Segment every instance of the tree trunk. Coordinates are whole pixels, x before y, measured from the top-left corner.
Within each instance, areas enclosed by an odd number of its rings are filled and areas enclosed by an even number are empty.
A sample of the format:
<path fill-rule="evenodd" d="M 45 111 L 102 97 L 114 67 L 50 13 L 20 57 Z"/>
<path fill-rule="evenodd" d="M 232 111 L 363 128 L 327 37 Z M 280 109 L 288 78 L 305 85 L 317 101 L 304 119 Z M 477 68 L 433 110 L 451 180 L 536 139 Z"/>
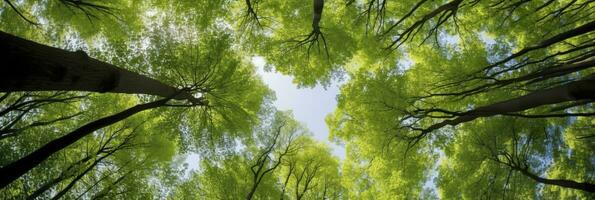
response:
<path fill-rule="evenodd" d="M 256 186 L 252 186 L 250 192 L 248 193 L 246 198 L 247 200 L 251 200 L 253 197 L 256 190 Z"/>
<path fill-rule="evenodd" d="M 572 180 L 556 179 L 548 179 L 540 177 L 528 171 L 529 170 L 517 169 L 522 172 L 522 174 L 540 183 L 541 183 L 549 185 L 555 185 L 566 188 L 569 188 L 581 190 L 592 193 L 595 193 L 595 184 L 593 184 L 585 182 L 580 183 Z"/>
<path fill-rule="evenodd" d="M 456 125 L 473 120 L 480 117 L 487 117 L 501 114 L 514 113 L 541 106 L 554 104 L 571 101 L 586 100 L 595 100 L 595 74 L 593 74 L 584 79 L 576 81 L 549 89 L 533 92 L 524 96 L 500 102 L 485 106 L 479 107 L 473 110 L 462 113 L 456 118 L 442 121 L 442 122 L 434 124 L 423 130 L 423 133 L 427 133 L 438 129 L 448 125 L 456 126 Z"/>
<path fill-rule="evenodd" d="M 252 200 L 258 186 L 260 182 L 258 176 L 263 167 L 265 163 L 266 162 L 262 162 L 262 163 L 259 167 L 258 171 L 255 174 L 254 172 L 253 181 L 253 185 L 252 185 L 250 190 L 248 194 L 247 195 L 246 200 Z"/>
<path fill-rule="evenodd" d="M 155 95 L 168 98 L 176 95 L 172 99 L 196 101 L 197 99 L 187 92 L 181 92 L 176 88 L 165 84 L 159 81 L 96 59 L 87 56 L 86 52 L 80 51 L 72 52 L 44 45 L 8 34 L 0 31 L 0 58 L 4 64 L 0 69 L 0 92 L 25 91 L 77 91 L 100 92 Z"/>
<path fill-rule="evenodd" d="M 314 30 L 318 30 L 320 29 L 319 24 L 322 17 L 322 14 L 324 6 L 324 0 L 313 0 L 313 21 L 312 26 Z"/>
<path fill-rule="evenodd" d="M 83 137 L 88 135 L 97 130 L 118 122 L 142 111 L 158 107 L 163 105 L 170 99 L 168 98 L 164 99 L 148 103 L 137 105 L 128 109 L 113 115 L 106 117 L 100 119 L 87 124 L 63 136 L 48 143 L 26 156 L 1 168 L 0 173 L 3 177 L 0 181 L 0 188 L 3 188 L 41 163 L 53 154 L 63 149 L 76 142 Z"/>

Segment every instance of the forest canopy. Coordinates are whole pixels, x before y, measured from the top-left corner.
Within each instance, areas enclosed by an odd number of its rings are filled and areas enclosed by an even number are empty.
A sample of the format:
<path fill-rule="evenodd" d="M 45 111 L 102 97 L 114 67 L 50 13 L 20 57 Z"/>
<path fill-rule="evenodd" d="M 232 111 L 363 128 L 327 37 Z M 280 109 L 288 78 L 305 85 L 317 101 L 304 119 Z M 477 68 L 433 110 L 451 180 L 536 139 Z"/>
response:
<path fill-rule="evenodd" d="M 595 0 L 314 0 L 209 0 L 179 1 L 149 0 L 3 0 L 0 15 L 0 199 L 401 199 L 595 199 Z M 288 111 L 275 107 L 276 96 L 252 61 L 256 57 L 265 59 L 264 69 L 292 77 L 294 84 L 301 88 L 341 86 L 334 111 L 326 116 L 329 138 L 325 141 L 317 140 L 307 126 Z M 345 147 L 344 159 L 333 153 L 330 143 Z M 194 163 L 198 169 L 190 169 L 188 162 Z"/>

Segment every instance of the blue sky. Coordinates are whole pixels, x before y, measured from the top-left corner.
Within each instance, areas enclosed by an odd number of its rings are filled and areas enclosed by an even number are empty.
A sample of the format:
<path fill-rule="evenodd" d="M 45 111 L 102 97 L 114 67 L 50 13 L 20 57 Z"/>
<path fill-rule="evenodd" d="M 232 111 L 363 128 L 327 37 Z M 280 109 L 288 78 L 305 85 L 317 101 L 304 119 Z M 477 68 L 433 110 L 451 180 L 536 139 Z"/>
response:
<path fill-rule="evenodd" d="M 306 126 L 313 134 L 314 138 L 331 146 L 333 150 L 333 154 L 341 159 L 345 158 L 345 149 L 330 142 L 329 141 L 329 130 L 326 125 L 325 121 L 325 117 L 335 109 L 337 102 L 336 97 L 339 93 L 340 85 L 334 84 L 326 88 L 319 86 L 312 88 L 299 88 L 292 82 L 293 78 L 274 71 L 265 72 L 264 68 L 266 61 L 261 57 L 253 57 L 252 62 L 258 69 L 257 73 L 261 76 L 263 80 L 276 94 L 277 99 L 273 104 L 280 110 L 292 110 L 295 118 Z"/>

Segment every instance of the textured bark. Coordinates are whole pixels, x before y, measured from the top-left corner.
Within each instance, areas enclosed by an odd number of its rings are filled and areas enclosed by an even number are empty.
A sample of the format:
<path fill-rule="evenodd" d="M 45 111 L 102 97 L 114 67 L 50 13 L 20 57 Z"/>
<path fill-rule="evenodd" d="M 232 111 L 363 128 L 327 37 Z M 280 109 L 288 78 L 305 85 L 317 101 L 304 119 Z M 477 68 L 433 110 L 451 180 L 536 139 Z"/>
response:
<path fill-rule="evenodd" d="M 92 133 L 97 130 L 118 122 L 137 113 L 164 105 L 169 99 L 169 98 L 164 99 L 148 103 L 137 105 L 121 112 L 89 123 L 63 136 L 48 143 L 26 156 L 14 162 L 0 168 L 0 173 L 3 177 L 0 181 L 0 188 L 4 188 L 9 184 L 35 167 L 55 153 L 67 147 L 82 138 Z"/>
<path fill-rule="evenodd" d="M 189 93 L 180 91 L 176 88 L 163 83 L 159 81 L 90 57 L 83 51 L 72 52 L 48 46 L 14 36 L 0 31 L 0 56 L 4 64 L 0 68 L 0 92 L 25 91 L 79 91 L 137 94 L 146 94 L 164 97 L 171 97 L 176 94 L 172 99 L 196 101 L 198 100 Z"/>

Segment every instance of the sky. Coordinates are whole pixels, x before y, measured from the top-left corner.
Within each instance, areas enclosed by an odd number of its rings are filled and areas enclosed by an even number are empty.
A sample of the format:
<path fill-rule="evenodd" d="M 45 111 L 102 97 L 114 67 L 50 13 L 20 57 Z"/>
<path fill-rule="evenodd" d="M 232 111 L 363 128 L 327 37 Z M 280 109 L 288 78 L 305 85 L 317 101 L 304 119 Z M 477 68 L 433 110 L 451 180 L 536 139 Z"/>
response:
<path fill-rule="evenodd" d="M 261 57 L 253 57 L 252 62 L 258 69 L 257 73 L 261 76 L 262 80 L 267 84 L 269 88 L 275 92 L 277 98 L 274 104 L 276 108 L 283 111 L 288 110 L 292 111 L 296 120 L 302 123 L 312 132 L 315 139 L 328 144 L 332 147 L 334 155 L 341 159 L 345 159 L 345 149 L 341 146 L 337 145 L 329 141 L 329 130 L 326 125 L 325 120 L 327 115 L 334 111 L 337 104 L 336 98 L 339 93 L 340 85 L 334 84 L 326 88 L 319 86 L 311 88 L 299 88 L 292 82 L 293 78 L 274 71 L 265 71 L 264 68 L 266 61 Z"/>

